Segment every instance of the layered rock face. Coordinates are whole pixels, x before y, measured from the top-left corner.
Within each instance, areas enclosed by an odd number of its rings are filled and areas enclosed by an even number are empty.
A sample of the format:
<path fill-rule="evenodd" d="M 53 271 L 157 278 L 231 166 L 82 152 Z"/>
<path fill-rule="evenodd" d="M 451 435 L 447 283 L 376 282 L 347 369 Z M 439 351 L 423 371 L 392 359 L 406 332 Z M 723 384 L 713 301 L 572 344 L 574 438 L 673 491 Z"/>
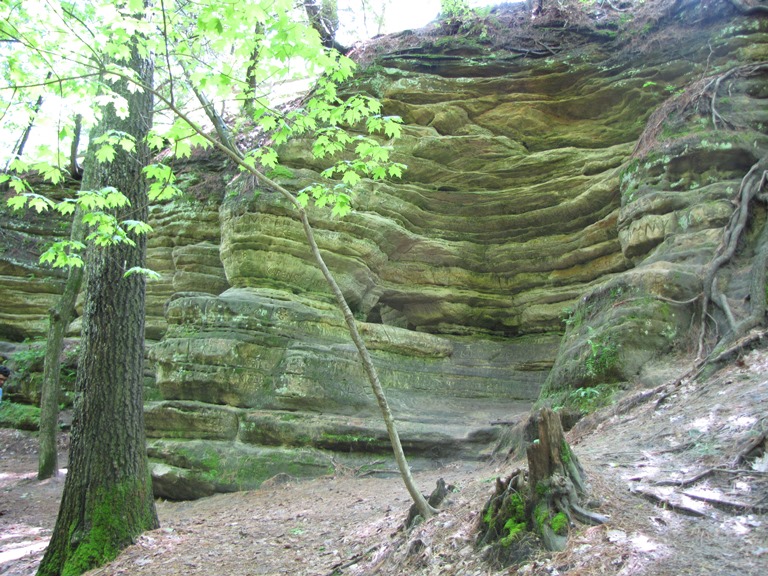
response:
<path fill-rule="evenodd" d="M 3 200 L 0 204 L 0 295 L 0 342 L 12 343 L 42 337 L 48 332 L 48 311 L 55 299 L 62 293 L 65 277 L 64 273 L 41 268 L 37 260 L 47 244 L 68 237 L 69 225 L 67 219 L 54 215 L 29 213 L 23 216 L 10 210 Z M 8 349 L 13 350 L 12 344 Z"/>
<path fill-rule="evenodd" d="M 667 98 L 649 118 L 633 154 L 621 173 L 620 206 L 616 223 L 622 253 L 633 269 L 602 281 L 586 292 L 572 311 L 556 362 L 545 387 L 545 394 L 561 398 L 575 387 L 591 387 L 613 382 L 639 380 L 651 386 L 687 372 L 691 365 L 678 359 L 692 353 L 700 361 L 713 356 L 726 341 L 745 335 L 737 329 L 751 313 L 763 318 L 763 312 L 751 310 L 760 303 L 754 285 L 766 266 L 757 258 L 765 248 L 765 207 L 758 195 L 748 199 L 746 191 L 758 192 L 752 180 L 760 178 L 768 166 L 768 95 L 767 87 L 768 25 L 765 18 L 735 16 L 725 21 L 716 18 L 713 6 L 692 7 L 687 13 L 693 28 L 675 28 L 681 42 L 670 45 L 670 68 L 689 72 L 674 79 L 663 74 Z M 722 3 L 723 16 L 732 6 Z M 654 77 L 654 90 L 663 84 Z M 728 257 L 728 244 L 735 252 Z"/>
<path fill-rule="evenodd" d="M 372 61 L 350 89 L 367 91 L 384 101 L 385 113 L 403 117 L 403 137 L 393 143 L 395 159 L 409 166 L 399 182 L 362 182 L 351 215 L 337 220 L 321 209 L 310 209 L 319 246 L 359 321 L 400 424 L 403 443 L 416 467 L 455 457 L 487 456 L 500 429 L 492 422 L 512 420 L 545 392 L 563 402 L 574 389 L 654 379 L 649 365 L 686 347 L 704 270 L 717 247 L 742 177 L 767 151 L 764 60 L 768 59 L 766 19 L 739 13 L 727 0 L 707 3 L 683 2 L 638 26 L 583 27 L 552 9 L 532 27 L 529 15 L 508 8 L 494 14 L 485 24 L 513 31 L 493 45 L 476 35 L 402 34 L 393 47 L 369 46 L 356 56 Z M 341 467 L 361 469 L 389 452 L 386 434 L 342 318 L 310 253 L 300 224 L 281 197 L 225 170 L 223 163 L 205 156 L 191 171 L 189 186 L 222 202 L 203 204 L 188 200 L 154 210 L 149 265 L 164 274 L 148 291 L 149 358 L 156 378 L 146 415 L 157 495 L 178 499 L 255 486 L 275 474 L 316 475 Z M 274 178 L 296 191 L 318 179 L 324 165 L 298 140 L 281 150 L 284 170 Z M 757 233 L 750 232 L 725 290 L 738 314 Z M 739 66 L 719 83 L 715 99 L 709 82 Z M 761 208 L 754 213 L 754 227 L 765 218 Z"/>

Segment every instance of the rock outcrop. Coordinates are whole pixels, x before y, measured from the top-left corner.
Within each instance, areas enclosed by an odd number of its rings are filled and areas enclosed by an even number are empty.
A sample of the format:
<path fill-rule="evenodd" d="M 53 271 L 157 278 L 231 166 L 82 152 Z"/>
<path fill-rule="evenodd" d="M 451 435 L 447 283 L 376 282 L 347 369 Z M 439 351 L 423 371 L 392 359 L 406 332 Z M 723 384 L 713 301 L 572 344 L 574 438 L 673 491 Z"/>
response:
<path fill-rule="evenodd" d="M 767 19 L 741 13 L 728 1 L 684 2 L 623 17 L 596 7 L 579 21 L 551 6 L 536 21 L 517 8 L 500 8 L 463 35 L 443 37 L 436 30 L 404 33 L 357 50 L 356 57 L 367 63 L 349 89 L 364 90 L 383 100 L 385 112 L 404 118 L 403 136 L 393 144 L 395 159 L 409 166 L 400 181 L 360 184 L 351 215 L 337 220 L 321 209 L 310 210 L 318 243 L 361 325 L 400 424 L 403 443 L 417 466 L 445 458 L 486 456 L 501 429 L 492 422 L 512 419 L 542 396 L 560 404 L 630 381 L 654 382 L 655 369 L 689 343 L 704 275 L 733 211 L 741 179 L 768 151 L 766 100 Z M 182 498 L 255 486 L 275 474 L 316 475 L 341 467 L 360 469 L 388 453 L 386 435 L 341 317 L 305 243 L 301 225 L 281 197 L 231 173 L 215 155 L 202 153 L 187 173 L 188 198 L 153 210 L 149 265 L 164 276 L 149 288 L 147 331 L 154 383 L 148 388 L 147 427 L 157 495 Z M 756 207 L 741 251 L 721 286 L 738 315 L 748 294 L 746 277 L 765 210 Z M 283 171 L 274 178 L 296 191 L 317 179 L 324 166 L 300 140 L 282 148 Z M 32 310 L 28 325 L 12 319 L 15 295 L 0 303 L 4 339 L 36 337 Z M 22 282 L 5 257 L 0 264 L 0 280 L 9 286 Z"/>

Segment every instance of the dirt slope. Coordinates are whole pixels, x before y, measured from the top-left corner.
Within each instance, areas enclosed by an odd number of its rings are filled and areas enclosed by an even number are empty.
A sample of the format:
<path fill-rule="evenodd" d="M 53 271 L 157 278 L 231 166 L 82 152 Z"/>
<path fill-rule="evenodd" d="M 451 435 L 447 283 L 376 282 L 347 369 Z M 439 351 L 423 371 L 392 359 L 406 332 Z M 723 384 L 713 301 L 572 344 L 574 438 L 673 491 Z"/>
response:
<path fill-rule="evenodd" d="M 275 575 L 417 575 L 543 574 L 688 575 L 710 574 L 760 576 L 768 572 L 768 476 L 765 456 L 738 461 L 738 453 L 768 430 L 768 350 L 753 351 L 703 382 L 672 383 L 661 389 L 632 391 L 618 404 L 584 420 L 570 434 L 570 439 L 587 470 L 601 513 L 612 516 L 608 526 L 574 528 L 567 551 L 553 555 L 543 554 L 504 571 L 488 565 L 473 544 L 478 515 L 497 475 L 509 472 L 518 463 L 498 462 L 480 466 L 456 462 L 416 478 L 426 492 L 440 476 L 457 486 L 444 513 L 406 533 L 400 528 L 410 502 L 398 478 L 356 477 L 353 470 L 339 470 L 335 476 L 304 482 L 278 478 L 259 491 L 218 496 L 193 502 L 158 502 L 162 528 L 144 535 L 111 564 L 91 573 L 95 575 L 138 575 L 168 576 L 180 574 Z M 63 480 L 35 481 L 35 439 L 27 433 L 2 430 L 0 443 L 0 575 L 33 575 L 53 524 Z"/>

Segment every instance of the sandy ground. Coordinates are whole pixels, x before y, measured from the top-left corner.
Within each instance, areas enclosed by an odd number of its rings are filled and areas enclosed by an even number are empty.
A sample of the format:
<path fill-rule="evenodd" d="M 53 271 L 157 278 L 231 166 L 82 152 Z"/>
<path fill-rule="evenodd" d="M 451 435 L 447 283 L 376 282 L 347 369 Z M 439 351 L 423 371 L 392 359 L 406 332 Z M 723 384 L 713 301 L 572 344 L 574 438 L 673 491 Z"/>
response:
<path fill-rule="evenodd" d="M 423 491 L 430 492 L 439 476 L 456 487 L 440 515 L 407 531 L 402 527 L 410 502 L 399 478 L 356 477 L 351 473 L 307 481 L 279 477 L 258 491 L 221 495 L 192 502 L 157 502 L 162 528 L 141 536 L 110 565 L 93 571 L 91 575 L 320 575 L 461 575 L 532 574 L 681 576 L 686 575 L 764 576 L 768 570 L 768 459 L 760 449 L 746 460 L 736 461 L 742 447 L 768 430 L 768 352 L 753 352 L 704 382 L 684 382 L 661 389 L 632 391 L 619 403 L 582 421 L 568 436 L 590 479 L 595 509 L 611 518 L 606 526 L 574 526 L 565 552 L 538 555 L 505 570 L 488 564 L 485 551 L 474 546 L 480 511 L 493 489 L 495 477 L 510 473 L 520 462 L 471 463 L 455 462 L 441 469 L 415 476 Z M 33 575 L 53 526 L 63 479 L 36 482 L 36 441 L 33 434 L 3 429 L 0 433 L 0 574 L 10 576 Z"/>

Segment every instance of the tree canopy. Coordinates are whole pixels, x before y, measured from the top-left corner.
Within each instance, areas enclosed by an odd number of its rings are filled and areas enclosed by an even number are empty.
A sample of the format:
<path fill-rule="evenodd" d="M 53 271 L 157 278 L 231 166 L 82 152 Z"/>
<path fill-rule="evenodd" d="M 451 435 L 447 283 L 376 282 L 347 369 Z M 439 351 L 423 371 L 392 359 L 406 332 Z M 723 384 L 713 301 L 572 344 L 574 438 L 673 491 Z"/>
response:
<path fill-rule="evenodd" d="M 0 177 L 19 194 L 8 203 L 15 208 L 54 209 L 70 214 L 78 203 L 91 212 L 89 240 L 99 243 L 130 241 L 129 234 L 149 231 L 146 224 L 133 221 L 116 222 L 108 214 L 123 201 L 118 190 L 83 191 L 77 198 L 56 202 L 37 194 L 24 176 L 33 172 L 55 184 L 61 181 L 69 164 L 68 144 L 75 135 L 75 118 L 79 116 L 85 129 L 95 126 L 106 104 L 114 105 L 118 115 L 126 113 L 126 101 L 112 89 L 115 82 L 126 79 L 134 91 L 148 90 L 126 65 L 129 54 L 126 41 L 137 36 L 140 54 L 155 56 L 157 119 L 147 143 L 156 151 L 166 149 L 175 157 L 188 157 L 195 146 L 221 145 L 206 126 L 200 95 L 222 116 L 233 117 L 248 100 L 250 120 L 265 134 L 265 146 L 235 151 L 245 165 L 271 170 L 280 162 L 275 148 L 296 134 L 313 137 L 312 150 L 317 157 L 334 157 L 347 148 L 355 151 L 355 159 L 329 162 L 326 179 L 295 195 L 304 206 L 312 198 L 341 216 L 350 209 L 351 188 L 363 177 L 381 178 L 399 175 L 404 167 L 388 162 L 387 140 L 400 134 L 396 118 L 382 117 L 380 103 L 362 94 L 340 99 L 338 86 L 352 74 L 354 63 L 334 50 L 327 50 L 304 9 L 291 0 L 159 1 L 145 6 L 142 0 L 51 3 L 45 0 L 11 1 L 3 2 L 4 19 L 0 25 L 0 50 L 4 53 L 0 102 L 4 130 L 20 133 L 34 121 L 38 132 L 54 138 L 9 161 L 7 173 Z M 155 162 L 144 169 L 151 182 L 150 200 L 164 200 L 179 192 L 169 165 Z M 137 144 L 125 133 L 109 130 L 94 143 L 99 161 L 111 162 L 118 147 L 130 152 Z M 296 80 L 314 80 L 314 90 L 299 103 L 285 110 L 278 106 L 291 96 L 281 86 Z M 83 246 L 64 242 L 44 257 L 54 265 L 80 265 L 76 252 Z M 363 128 L 360 132 L 348 132 L 351 127 Z M 259 65 L 250 65 L 256 53 Z"/>

